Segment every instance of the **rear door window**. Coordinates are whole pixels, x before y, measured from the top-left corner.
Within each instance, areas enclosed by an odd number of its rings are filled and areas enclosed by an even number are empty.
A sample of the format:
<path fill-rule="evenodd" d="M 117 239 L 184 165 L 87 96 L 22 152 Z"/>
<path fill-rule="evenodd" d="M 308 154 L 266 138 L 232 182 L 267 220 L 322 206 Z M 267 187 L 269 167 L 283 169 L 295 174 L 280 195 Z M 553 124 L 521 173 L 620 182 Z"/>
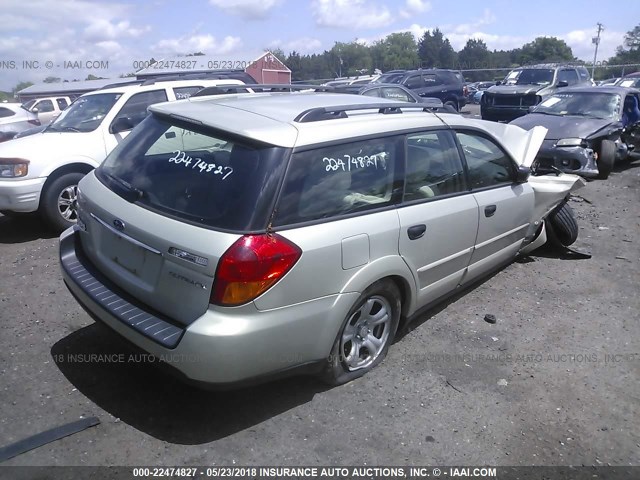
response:
<path fill-rule="evenodd" d="M 64 98 L 57 98 L 56 100 L 59 110 L 64 110 L 68 105 L 67 100 Z"/>
<path fill-rule="evenodd" d="M 364 140 L 294 153 L 279 202 L 274 223 L 279 226 L 328 218 L 387 206 L 396 203 L 398 194 L 394 195 L 394 186 L 398 173 L 398 154 L 401 143 L 398 137 Z"/>

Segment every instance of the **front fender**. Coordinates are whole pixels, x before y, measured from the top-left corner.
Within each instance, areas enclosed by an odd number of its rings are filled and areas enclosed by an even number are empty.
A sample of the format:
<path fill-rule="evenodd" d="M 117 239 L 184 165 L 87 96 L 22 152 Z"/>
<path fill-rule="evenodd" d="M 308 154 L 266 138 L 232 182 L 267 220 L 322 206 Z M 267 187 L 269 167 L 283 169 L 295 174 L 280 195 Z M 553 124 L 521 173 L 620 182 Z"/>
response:
<path fill-rule="evenodd" d="M 582 188 L 586 185 L 586 180 L 576 175 L 568 174 L 553 175 L 549 175 L 533 176 L 529 177 L 528 182 L 534 190 L 535 199 L 533 216 L 531 220 L 532 224 L 543 219 L 570 193 Z"/>
<path fill-rule="evenodd" d="M 55 160 L 50 163 L 47 163 L 43 170 L 39 174 L 40 177 L 47 177 L 57 170 L 68 165 L 77 164 L 84 165 L 92 169 L 96 169 L 101 163 L 90 157 L 84 156 L 75 156 L 67 156 Z"/>

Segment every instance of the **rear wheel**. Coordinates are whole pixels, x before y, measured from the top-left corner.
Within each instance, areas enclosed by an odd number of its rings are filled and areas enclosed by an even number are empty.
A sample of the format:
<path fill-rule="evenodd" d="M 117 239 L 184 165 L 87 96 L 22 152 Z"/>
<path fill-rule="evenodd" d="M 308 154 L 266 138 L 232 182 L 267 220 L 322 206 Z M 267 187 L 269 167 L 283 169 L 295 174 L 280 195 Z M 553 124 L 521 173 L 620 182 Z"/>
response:
<path fill-rule="evenodd" d="M 552 228 L 550 229 L 557 242 L 566 247 L 571 245 L 577 240 L 579 228 L 572 208 L 565 202 L 558 207 L 549 215 L 548 220 Z"/>
<path fill-rule="evenodd" d="M 613 169 L 616 151 L 616 146 L 614 142 L 609 140 L 602 140 L 598 153 L 597 165 L 598 169 L 598 179 L 607 179 L 610 173 Z"/>
<path fill-rule="evenodd" d="M 46 187 L 41 199 L 40 212 L 46 222 L 54 229 L 59 232 L 75 224 L 77 220 L 77 201 L 78 183 L 85 175 L 81 173 L 69 173 L 61 176 L 53 181 Z"/>
<path fill-rule="evenodd" d="M 456 111 L 459 111 L 457 102 L 450 100 L 445 102 L 444 101 L 444 106 L 448 106 L 452 108 Z"/>
<path fill-rule="evenodd" d="M 321 374 L 322 380 L 331 385 L 338 385 L 346 383 L 363 375 L 382 362 L 394 338 L 399 323 L 400 313 L 400 292 L 395 284 L 389 280 L 385 280 L 375 283 L 366 289 L 349 312 L 335 342 L 324 370 Z"/>

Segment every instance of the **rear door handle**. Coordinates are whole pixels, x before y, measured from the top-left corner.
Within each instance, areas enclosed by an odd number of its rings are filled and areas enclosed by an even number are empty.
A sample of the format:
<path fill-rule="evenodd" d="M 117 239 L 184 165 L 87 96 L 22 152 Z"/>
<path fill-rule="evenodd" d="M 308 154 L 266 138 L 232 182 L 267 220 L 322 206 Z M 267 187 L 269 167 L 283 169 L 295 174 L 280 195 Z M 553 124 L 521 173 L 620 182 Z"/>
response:
<path fill-rule="evenodd" d="M 418 239 L 422 237 L 426 231 L 426 225 L 424 224 L 420 224 L 413 226 L 409 227 L 407 231 L 408 237 L 410 240 L 414 240 Z"/>
<path fill-rule="evenodd" d="M 490 217 L 494 215 L 496 211 L 497 207 L 496 205 L 490 205 L 485 207 L 485 215 L 486 217 Z"/>

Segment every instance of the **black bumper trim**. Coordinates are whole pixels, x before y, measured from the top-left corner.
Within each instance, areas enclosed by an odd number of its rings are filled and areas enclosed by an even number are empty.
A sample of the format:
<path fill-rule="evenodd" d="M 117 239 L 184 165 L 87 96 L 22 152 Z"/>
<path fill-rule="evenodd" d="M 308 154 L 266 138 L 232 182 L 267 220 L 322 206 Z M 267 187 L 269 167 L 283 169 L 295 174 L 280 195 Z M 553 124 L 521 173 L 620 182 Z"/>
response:
<path fill-rule="evenodd" d="M 175 348 L 181 340 L 185 330 L 172 324 L 143 306 L 134 304 L 133 299 L 128 299 L 126 293 L 117 288 L 94 267 L 85 255 L 84 255 L 76 233 L 61 240 L 60 247 L 60 259 L 61 265 L 69 280 L 95 303 L 112 316 L 144 336 L 165 347 L 171 349 Z"/>

